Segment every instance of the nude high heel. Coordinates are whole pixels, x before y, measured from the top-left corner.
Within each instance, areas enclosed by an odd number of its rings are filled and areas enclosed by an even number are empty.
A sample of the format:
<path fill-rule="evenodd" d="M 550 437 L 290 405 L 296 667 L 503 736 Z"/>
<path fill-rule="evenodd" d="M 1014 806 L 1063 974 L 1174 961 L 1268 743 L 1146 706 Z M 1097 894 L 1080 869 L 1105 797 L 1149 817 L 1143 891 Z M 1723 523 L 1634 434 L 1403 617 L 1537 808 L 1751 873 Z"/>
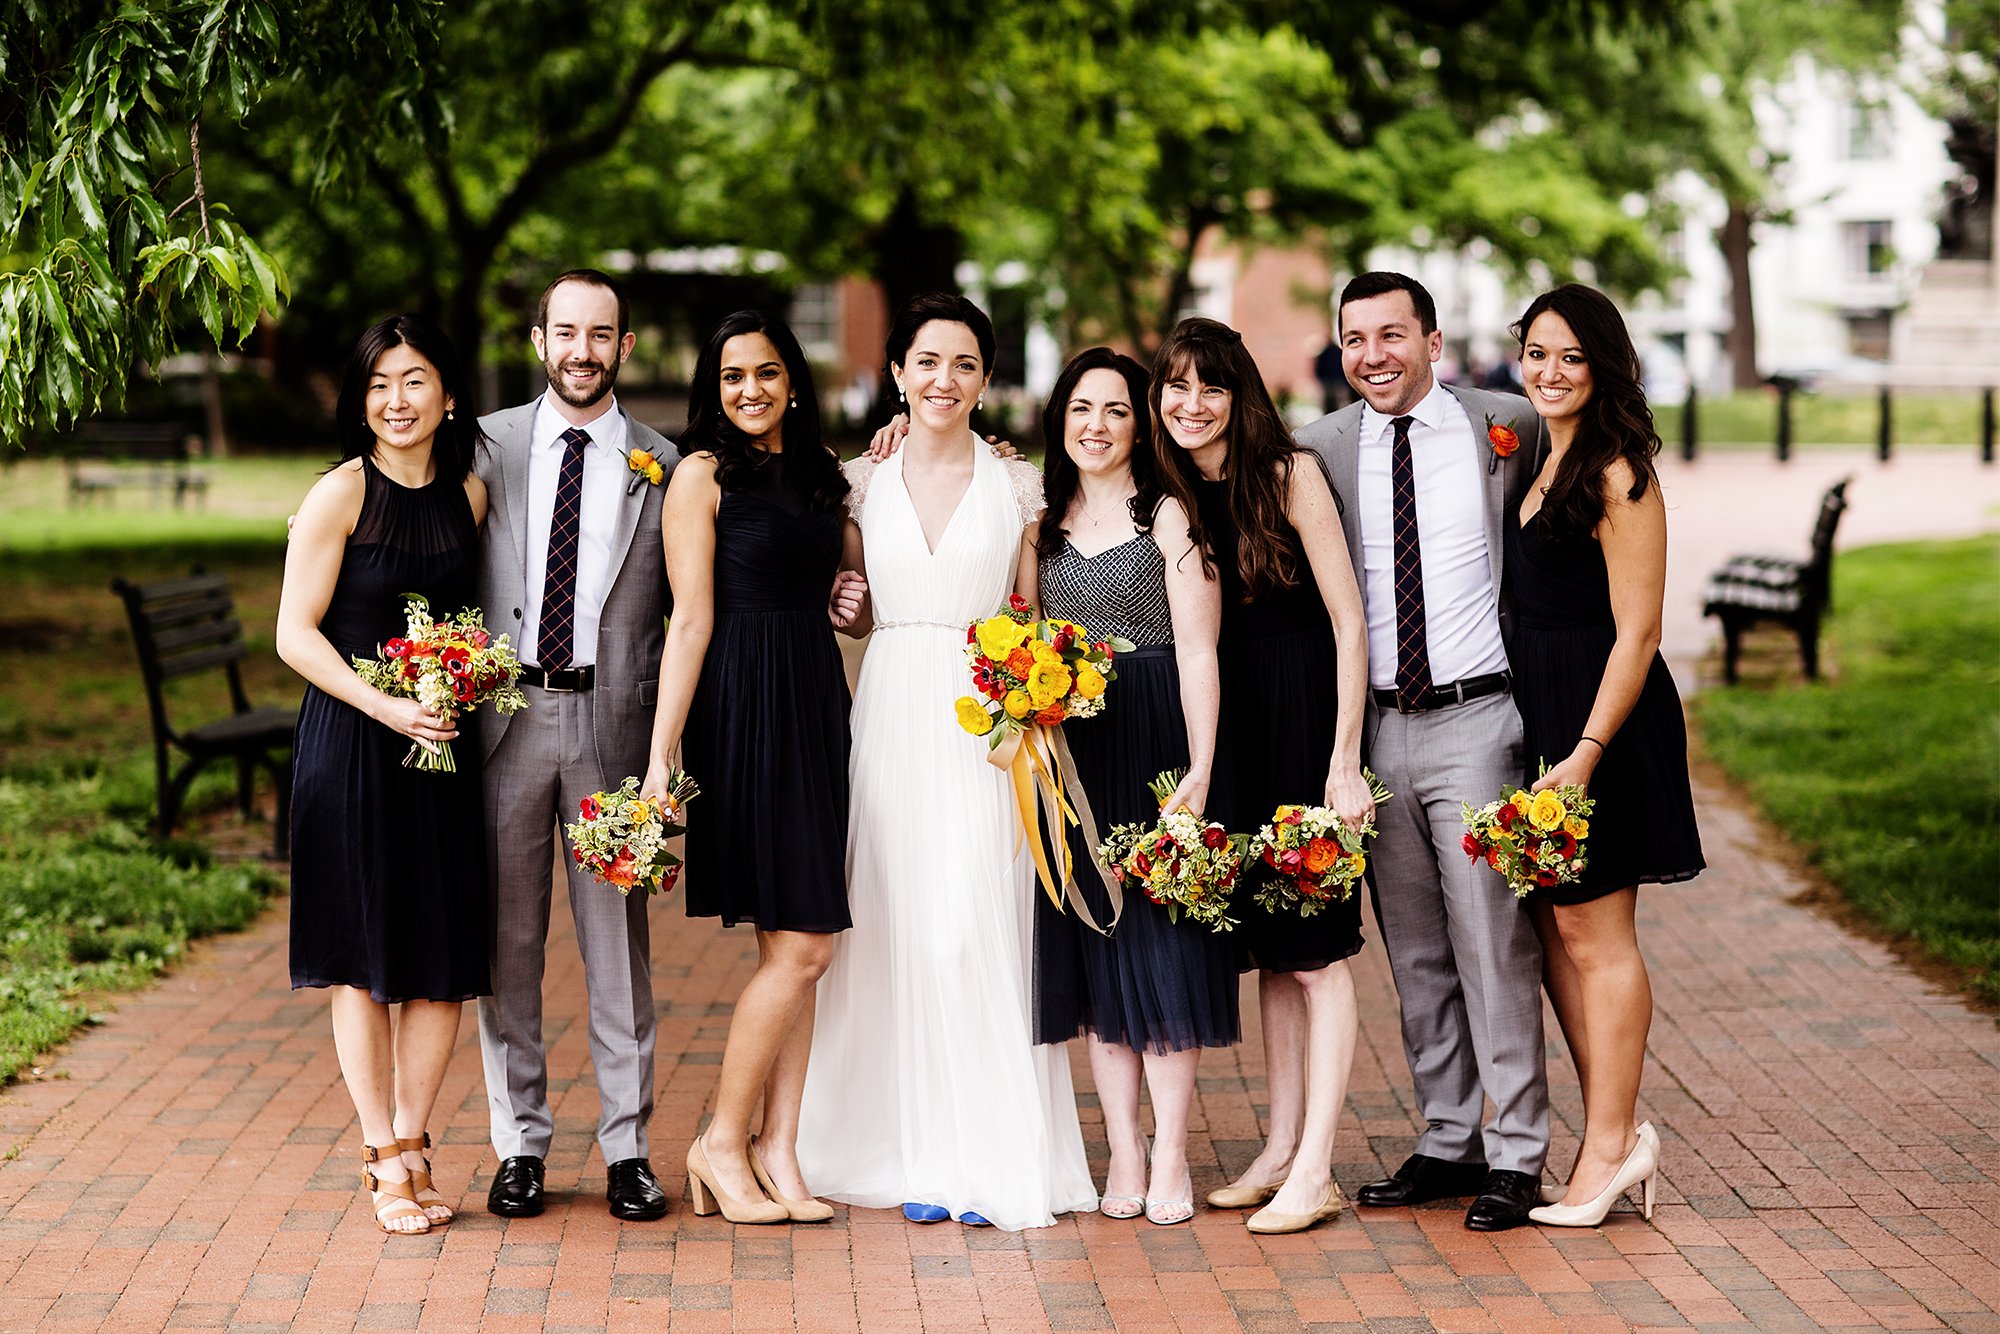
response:
<path fill-rule="evenodd" d="M 1539 1195 L 1542 1204 L 1559 1204 L 1567 1193 L 1567 1182 L 1545 1183 L 1540 1186 Z M 1659 1141 L 1657 1131 L 1649 1120 L 1637 1124 L 1636 1133 L 1642 1140 L 1650 1140 L 1657 1157 L 1659 1150 Z"/>
<path fill-rule="evenodd" d="M 1594 1227 L 1600 1225 L 1620 1197 L 1634 1185 L 1643 1185 L 1641 1216 L 1648 1220 L 1652 1218 L 1659 1153 L 1656 1134 L 1641 1133 L 1627 1157 L 1606 1187 L 1592 1200 L 1579 1205 L 1544 1204 L 1530 1211 L 1529 1220 L 1545 1225 L 1575 1227 Z"/>
<path fill-rule="evenodd" d="M 725 1219 L 735 1224 L 770 1224 L 790 1221 L 790 1215 L 785 1206 L 759 1195 L 755 1201 L 741 1200 L 717 1190 L 701 1138 L 697 1136 L 691 1144 L 686 1161 L 689 1189 L 695 1214 L 705 1217 L 720 1210 Z"/>
<path fill-rule="evenodd" d="M 753 1138 L 748 1145 L 748 1155 L 752 1170 L 761 1187 L 770 1198 L 785 1209 L 791 1222 L 822 1222 L 832 1220 L 835 1212 L 831 1206 L 816 1199 L 797 1200 L 781 1195 L 758 1152 L 757 1141 Z"/>

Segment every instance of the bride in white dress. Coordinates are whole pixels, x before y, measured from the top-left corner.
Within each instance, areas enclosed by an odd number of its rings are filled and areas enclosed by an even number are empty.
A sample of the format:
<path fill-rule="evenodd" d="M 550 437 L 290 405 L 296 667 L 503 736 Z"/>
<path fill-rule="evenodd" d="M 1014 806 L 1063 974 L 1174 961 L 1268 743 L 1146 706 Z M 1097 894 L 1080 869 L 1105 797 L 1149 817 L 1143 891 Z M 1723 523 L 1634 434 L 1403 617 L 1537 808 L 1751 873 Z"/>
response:
<path fill-rule="evenodd" d="M 986 742 L 960 730 L 952 703 L 969 690 L 965 626 L 996 611 L 1019 585 L 1032 594 L 1036 567 L 1022 535 L 1040 507 L 1040 475 L 1025 461 L 999 459 L 977 441 L 967 422 L 990 373 L 994 340 L 987 316 L 961 297 L 936 295 L 915 300 L 891 329 L 887 353 L 912 421 L 901 452 L 882 464 L 849 463 L 850 503 L 862 532 L 874 623 L 853 703 L 848 881 L 852 926 L 821 981 L 797 1147 L 801 1170 L 818 1194 L 864 1208 L 905 1207 L 913 1222 L 956 1218 L 1012 1230 L 1053 1224 L 1055 1214 L 1095 1208 L 1064 1047 L 1035 1045 L 1032 1032 L 1033 876 L 1006 772 L 988 763 Z"/>

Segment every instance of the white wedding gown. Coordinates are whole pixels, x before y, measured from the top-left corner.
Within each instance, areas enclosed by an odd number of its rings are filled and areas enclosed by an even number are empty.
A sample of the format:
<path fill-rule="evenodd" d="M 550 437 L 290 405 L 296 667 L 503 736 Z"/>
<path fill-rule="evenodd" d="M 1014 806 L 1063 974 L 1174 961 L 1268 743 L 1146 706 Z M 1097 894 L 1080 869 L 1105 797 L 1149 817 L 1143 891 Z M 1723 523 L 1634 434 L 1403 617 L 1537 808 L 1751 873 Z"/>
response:
<path fill-rule="evenodd" d="M 1006 1230 L 1051 1225 L 1057 1213 L 1095 1208 L 1064 1047 L 1036 1046 L 1032 1032 L 1033 876 L 1006 773 L 987 762 L 987 744 L 958 727 L 953 702 L 969 691 L 965 627 L 1001 607 L 1012 590 L 1023 527 L 1040 503 L 1040 475 L 1026 462 L 1003 462 L 977 446 L 973 479 L 932 553 L 903 481 L 900 455 L 876 466 L 849 464 L 876 623 L 853 700 L 848 880 L 852 921 L 822 982 L 797 1147 L 804 1178 L 816 1194 L 864 1208 L 892 1208 L 911 1201 L 975 1212 Z"/>

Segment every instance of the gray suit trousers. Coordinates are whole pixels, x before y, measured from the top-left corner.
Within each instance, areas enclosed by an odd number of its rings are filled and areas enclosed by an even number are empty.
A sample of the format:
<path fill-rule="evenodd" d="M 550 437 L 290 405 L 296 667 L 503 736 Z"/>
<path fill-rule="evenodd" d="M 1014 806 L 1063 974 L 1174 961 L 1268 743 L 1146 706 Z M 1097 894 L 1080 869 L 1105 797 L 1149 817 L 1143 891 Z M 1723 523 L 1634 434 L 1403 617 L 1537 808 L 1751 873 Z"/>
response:
<path fill-rule="evenodd" d="M 1395 796 L 1377 809 L 1372 884 L 1376 912 L 1400 999 L 1403 1037 L 1421 1113 L 1428 1123 L 1415 1151 L 1454 1163 L 1484 1159 L 1489 1167 L 1539 1175 L 1548 1152 L 1549 1129 L 1541 1001 L 1541 951 L 1530 918 L 1498 875 L 1462 852 L 1462 801 L 1481 806 L 1522 777 L 1522 722 L 1510 696 L 1498 695 L 1427 713 L 1406 714 L 1370 706 L 1365 734 L 1370 765 Z M 1496 1106 L 1493 1122 L 1482 1130 L 1484 1096 Z"/>
<path fill-rule="evenodd" d="M 594 738 L 592 693 L 551 692 L 525 685 L 531 707 L 514 716 L 484 768 L 486 819 L 496 892 L 492 995 L 479 1003 L 480 1033 L 493 1143 L 500 1157 L 548 1155 L 554 1129 L 549 1104 L 542 993 L 559 823 L 576 818 L 580 798 L 623 780 L 602 773 Z M 596 881 L 562 856 L 588 991 L 590 1047 L 601 1107 L 597 1137 L 606 1163 L 648 1157 L 648 1124 L 653 1109 L 655 1014 L 649 966 L 648 895 L 638 891 L 627 897 Z"/>

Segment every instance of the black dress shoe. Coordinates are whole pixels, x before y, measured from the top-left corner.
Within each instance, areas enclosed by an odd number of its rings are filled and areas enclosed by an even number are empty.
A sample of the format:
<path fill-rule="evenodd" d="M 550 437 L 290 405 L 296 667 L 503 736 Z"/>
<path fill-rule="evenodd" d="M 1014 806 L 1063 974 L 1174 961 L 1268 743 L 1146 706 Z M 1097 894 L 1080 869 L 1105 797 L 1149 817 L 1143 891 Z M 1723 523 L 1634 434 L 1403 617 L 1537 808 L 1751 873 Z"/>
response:
<path fill-rule="evenodd" d="M 1389 1178 L 1364 1185 L 1354 1197 L 1359 1204 L 1377 1207 L 1411 1206 L 1438 1199 L 1468 1196 L 1479 1192 L 1488 1179 L 1488 1170 L 1484 1162 L 1456 1163 L 1421 1154 L 1411 1154 Z"/>
<path fill-rule="evenodd" d="M 646 1159 L 634 1158 L 610 1164 L 607 1169 L 607 1186 L 606 1195 L 611 1215 L 624 1220 L 643 1221 L 655 1220 L 664 1216 L 668 1207 L 667 1198 Z"/>
<path fill-rule="evenodd" d="M 1464 1225 L 1469 1229 L 1480 1231 L 1498 1231 L 1510 1229 L 1529 1222 L 1529 1211 L 1540 1203 L 1540 1182 L 1537 1176 L 1515 1171 L 1493 1170 L 1481 1192 L 1468 1209 Z"/>
<path fill-rule="evenodd" d="M 487 1205 L 489 1212 L 504 1217 L 533 1217 L 544 1211 L 544 1160 L 538 1156 L 524 1155 L 503 1159 L 488 1194 Z"/>

